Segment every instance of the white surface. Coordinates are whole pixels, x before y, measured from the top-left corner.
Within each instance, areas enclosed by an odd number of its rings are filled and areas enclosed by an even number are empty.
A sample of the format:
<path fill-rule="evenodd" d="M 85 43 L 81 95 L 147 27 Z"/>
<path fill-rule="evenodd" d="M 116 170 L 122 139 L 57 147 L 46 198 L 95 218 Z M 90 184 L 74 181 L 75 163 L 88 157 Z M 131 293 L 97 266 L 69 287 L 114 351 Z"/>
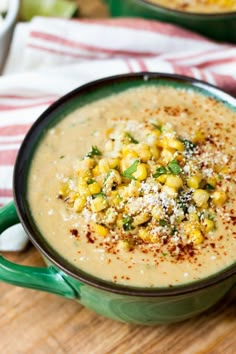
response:
<path fill-rule="evenodd" d="M 1 0 L 0 3 L 0 13 L 6 13 L 9 7 L 9 1 L 11 0 Z"/>
<path fill-rule="evenodd" d="M 14 27 L 18 13 L 19 9 L 20 0 L 9 0 L 8 9 L 7 14 L 3 21 L 0 24 L 0 74 L 2 69 L 2 68 L 8 53 L 8 51 Z M 0 9 L 5 7 L 5 0 L 0 0 Z"/>
<path fill-rule="evenodd" d="M 24 230 L 21 225 L 22 224 L 16 224 L 3 232 L 0 237 L 0 251 L 19 251 L 23 250 L 26 246 L 28 242 L 28 238 Z"/>

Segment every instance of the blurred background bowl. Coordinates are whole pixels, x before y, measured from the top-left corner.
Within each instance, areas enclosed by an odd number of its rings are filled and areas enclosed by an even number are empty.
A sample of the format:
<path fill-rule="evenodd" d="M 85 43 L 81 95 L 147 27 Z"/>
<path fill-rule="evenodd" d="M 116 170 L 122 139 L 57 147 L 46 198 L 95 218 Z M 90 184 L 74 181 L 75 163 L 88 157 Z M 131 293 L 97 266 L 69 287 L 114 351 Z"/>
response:
<path fill-rule="evenodd" d="M 176 11 L 172 9 L 163 7 L 152 3 L 148 0 L 104 0 L 108 5 L 110 12 L 112 16 L 122 16 L 141 17 L 150 19 L 154 19 L 165 22 L 173 23 L 204 35 L 215 40 L 236 43 L 236 12 L 232 12 L 212 14 L 203 14 L 191 13 L 180 11 Z"/>
<path fill-rule="evenodd" d="M 0 74 L 2 70 L 7 56 L 10 45 L 13 32 L 17 18 L 19 12 L 20 0 L 9 0 L 9 7 L 6 16 L 0 26 Z"/>

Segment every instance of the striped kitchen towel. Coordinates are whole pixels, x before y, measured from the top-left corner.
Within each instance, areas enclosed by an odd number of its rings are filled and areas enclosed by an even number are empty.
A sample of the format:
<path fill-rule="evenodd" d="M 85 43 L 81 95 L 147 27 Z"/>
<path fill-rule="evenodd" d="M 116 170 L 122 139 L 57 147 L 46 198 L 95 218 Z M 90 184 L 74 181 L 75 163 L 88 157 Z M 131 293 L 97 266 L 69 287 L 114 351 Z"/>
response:
<path fill-rule="evenodd" d="M 42 18 L 35 18 L 29 23 L 17 24 L 8 60 L 3 75 L 0 79 L 0 206 L 12 199 L 12 178 L 13 168 L 18 149 L 26 132 L 38 116 L 53 102 L 67 92 L 89 81 L 111 75 L 131 72 L 146 71 L 153 71 L 183 74 L 217 85 L 236 96 L 236 46 L 229 44 L 219 44 L 196 34 L 173 25 L 148 20 L 123 18 L 115 19 L 91 20 L 73 20 Z"/>

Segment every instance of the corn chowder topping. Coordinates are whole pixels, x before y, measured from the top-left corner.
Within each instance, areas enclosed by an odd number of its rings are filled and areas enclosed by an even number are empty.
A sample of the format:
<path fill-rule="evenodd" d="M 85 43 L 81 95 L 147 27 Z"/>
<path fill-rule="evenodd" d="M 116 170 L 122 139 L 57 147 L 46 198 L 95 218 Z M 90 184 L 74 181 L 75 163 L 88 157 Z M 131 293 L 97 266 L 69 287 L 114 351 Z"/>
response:
<path fill-rule="evenodd" d="M 170 2 L 171 1 L 161 0 L 149 0 L 150 2 L 158 4 L 178 10 L 182 11 L 197 12 L 208 12 L 206 13 L 215 12 L 222 12 L 235 11 L 236 9 L 236 1 L 234 0 L 174 0 Z"/>
<path fill-rule="evenodd" d="M 83 159 L 77 162 L 72 175 L 64 178 L 58 195 L 73 213 L 82 215 L 86 221 L 86 236 L 91 244 L 98 240 L 107 251 L 116 253 L 121 249 L 131 253 L 135 248 L 145 252 L 159 253 L 164 256 L 166 251 L 177 260 L 192 257 L 199 248 L 204 247 L 205 241 L 217 229 L 216 214 L 223 213 L 222 208 L 227 201 L 228 190 L 221 181 L 231 179 L 229 171 L 230 156 L 220 152 L 217 148 L 220 143 L 210 135 L 205 136 L 202 131 L 195 130 L 191 136 L 180 136 L 172 124 L 151 119 L 146 119 L 141 122 L 130 120 L 112 119 L 110 127 L 106 131 L 106 141 L 100 146 L 93 146 Z M 84 237 L 75 229 L 69 231 L 76 237 Z"/>

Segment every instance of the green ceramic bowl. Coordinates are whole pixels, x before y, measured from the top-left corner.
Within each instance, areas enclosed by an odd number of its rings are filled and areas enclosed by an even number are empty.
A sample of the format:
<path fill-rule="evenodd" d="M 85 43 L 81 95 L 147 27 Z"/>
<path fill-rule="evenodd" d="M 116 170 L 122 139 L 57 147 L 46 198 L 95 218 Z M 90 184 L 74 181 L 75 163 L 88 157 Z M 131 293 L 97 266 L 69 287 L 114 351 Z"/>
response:
<path fill-rule="evenodd" d="M 157 5 L 153 4 L 148 0 L 104 0 L 108 5 L 112 16 L 122 16 L 141 17 L 150 19 L 154 19 L 165 22 L 176 24 L 209 37 L 219 41 L 224 41 L 236 43 L 236 12 L 232 12 L 215 14 L 205 14 L 189 13 L 181 11 L 177 11 Z"/>
<path fill-rule="evenodd" d="M 64 259 L 62 255 L 57 254 L 54 250 L 45 240 L 34 223 L 27 200 L 27 182 L 29 168 L 36 148 L 45 132 L 50 127 L 78 108 L 97 100 L 133 87 L 155 85 L 163 85 L 180 88 L 195 90 L 223 102 L 236 112 L 236 99 L 216 88 L 203 82 L 180 76 L 175 75 L 152 73 L 133 74 L 116 76 L 96 81 L 78 88 L 65 96 L 48 108 L 34 124 L 25 138 L 19 152 L 15 167 L 13 184 L 14 194 L 14 201 L 0 210 L 0 233 L 9 226 L 14 224 L 20 220 L 31 241 L 43 256 L 48 267 L 42 268 L 29 267 L 13 264 L 0 256 L 0 280 L 14 285 L 46 291 L 79 301 L 80 303 L 102 315 L 121 321 L 146 325 L 150 325 L 180 321 L 196 315 L 211 307 L 226 295 L 236 283 L 236 264 L 224 269 L 216 274 L 199 281 L 167 288 L 141 288 L 124 286 L 99 279 L 80 270 Z"/>

